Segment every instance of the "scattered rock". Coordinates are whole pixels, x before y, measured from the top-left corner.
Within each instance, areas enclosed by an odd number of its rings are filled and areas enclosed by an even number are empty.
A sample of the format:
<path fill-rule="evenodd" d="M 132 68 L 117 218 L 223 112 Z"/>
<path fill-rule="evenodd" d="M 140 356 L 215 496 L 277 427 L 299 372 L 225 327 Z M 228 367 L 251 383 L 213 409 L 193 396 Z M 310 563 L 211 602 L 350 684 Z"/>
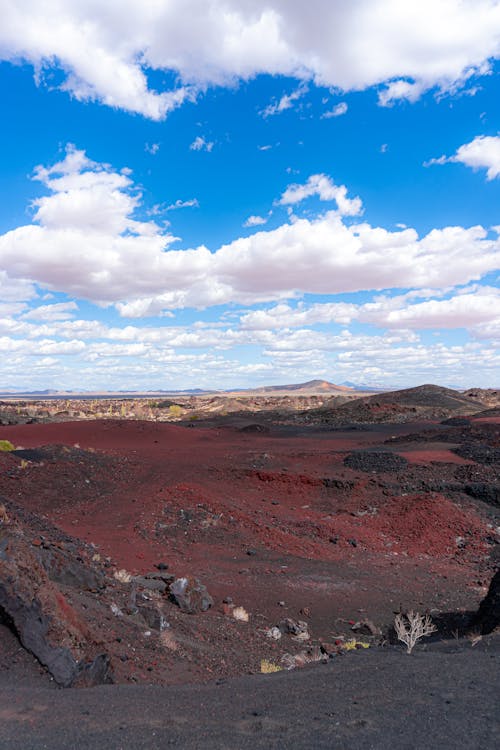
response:
<path fill-rule="evenodd" d="M 296 654 L 287 653 L 282 656 L 281 663 L 285 669 L 290 670 L 296 668 L 304 667 L 306 664 L 320 661 L 324 659 L 325 657 L 320 647 L 316 646 L 310 649 L 302 651 Z"/>
<path fill-rule="evenodd" d="M 239 606 L 238 607 L 234 607 L 232 611 L 232 616 L 237 620 L 243 622 L 248 622 L 249 620 L 249 614 L 243 607 Z"/>
<path fill-rule="evenodd" d="M 197 578 L 182 577 L 175 580 L 170 587 L 170 593 L 172 598 L 182 611 L 188 614 L 193 614 L 207 611 L 213 604 L 213 600 L 204 585 Z"/>
<path fill-rule="evenodd" d="M 322 641 L 320 646 L 322 653 L 329 657 L 332 657 L 341 653 L 341 647 L 339 644 Z"/>
<path fill-rule="evenodd" d="M 265 633 L 266 637 L 271 639 L 274 640 L 280 640 L 282 636 L 282 633 L 279 627 L 275 626 L 273 626 L 265 631 Z"/>
<path fill-rule="evenodd" d="M 462 458 L 468 459 L 480 464 L 490 465 L 500 463 L 500 448 L 494 447 L 484 444 L 473 443 L 471 444 L 464 444 L 454 449 L 454 452 Z"/>
<path fill-rule="evenodd" d="M 140 576 L 133 576 L 132 581 L 140 587 L 153 591 L 156 591 L 160 593 L 165 593 L 167 590 L 167 584 L 163 580 Z"/>
<path fill-rule="evenodd" d="M 303 621 L 296 621 L 290 618 L 287 618 L 279 622 L 278 627 L 282 633 L 292 635 L 294 640 L 303 641 L 309 640 L 310 636 L 307 622 Z"/>
<path fill-rule="evenodd" d="M 132 581 L 132 577 L 134 576 L 124 569 L 121 569 L 116 571 L 113 573 L 115 579 L 122 583 L 129 583 Z"/>
<path fill-rule="evenodd" d="M 165 616 L 158 606 L 156 606 L 152 603 L 142 603 L 138 602 L 137 607 L 140 614 L 150 629 L 161 631 L 165 629 L 167 621 Z"/>
<path fill-rule="evenodd" d="M 404 470 L 408 465 L 408 461 L 403 456 L 387 451 L 373 451 L 362 450 L 358 451 L 354 451 L 344 458 L 344 464 L 352 469 L 365 472 L 395 473 Z"/>
<path fill-rule="evenodd" d="M 371 620 L 365 619 L 366 620 L 359 621 L 355 623 L 351 626 L 351 630 L 362 635 L 381 636 L 382 632 Z"/>
<path fill-rule="evenodd" d="M 49 545 L 44 546 L 36 545 L 38 548 L 36 555 L 39 560 L 52 581 L 80 590 L 96 591 L 101 590 L 104 586 L 104 576 L 100 571 L 91 568 L 61 550 Z"/>

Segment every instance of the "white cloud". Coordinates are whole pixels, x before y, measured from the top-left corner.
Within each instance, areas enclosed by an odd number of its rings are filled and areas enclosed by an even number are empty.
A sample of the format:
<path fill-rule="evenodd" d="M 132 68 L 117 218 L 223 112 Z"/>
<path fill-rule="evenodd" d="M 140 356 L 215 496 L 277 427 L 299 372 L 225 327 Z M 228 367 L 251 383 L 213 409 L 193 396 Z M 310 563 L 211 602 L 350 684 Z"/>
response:
<path fill-rule="evenodd" d="M 37 292 L 33 283 L 23 279 L 13 278 L 9 278 L 5 270 L 0 270 L 0 300 L 3 302 L 23 302 L 31 299 L 37 296 Z"/>
<path fill-rule="evenodd" d="M 160 148 L 160 144 L 158 143 L 151 143 L 153 144 L 146 143 L 145 146 L 145 151 L 150 154 L 155 156 L 158 152 Z"/>
<path fill-rule="evenodd" d="M 275 330 L 330 323 L 347 324 L 356 321 L 394 330 L 450 329 L 465 328 L 474 333 L 478 330 L 486 330 L 486 325 L 490 326 L 500 324 L 500 290 L 492 287 L 479 287 L 456 291 L 454 295 L 446 299 L 435 299 L 440 293 L 436 290 L 423 290 L 402 295 L 380 297 L 375 300 L 361 305 L 341 302 L 318 303 L 307 306 L 300 302 L 295 308 L 283 303 L 269 309 L 252 311 L 242 315 L 240 323 L 242 330 Z M 421 297 L 431 296 L 435 298 L 416 303 L 411 302 L 416 296 Z"/>
<path fill-rule="evenodd" d="M 379 92 L 378 98 L 381 106 L 391 106 L 397 101 L 406 100 L 412 103 L 418 100 L 425 89 L 425 85 L 422 83 L 411 82 L 404 80 L 390 81 L 385 88 Z"/>
<path fill-rule="evenodd" d="M 312 196 L 317 195 L 321 201 L 336 201 L 339 213 L 346 216 L 354 216 L 359 215 L 362 211 L 362 201 L 358 198 L 351 199 L 347 198 L 347 189 L 344 185 L 339 186 L 335 185 L 327 175 L 321 174 L 315 174 L 310 176 L 305 184 L 295 184 L 288 186 L 278 202 L 281 205 L 294 205 Z"/>
<path fill-rule="evenodd" d="M 263 225 L 267 223 L 269 216 L 265 217 L 260 216 L 256 215 L 250 215 L 246 220 L 243 225 L 245 227 L 249 227 Z"/>
<path fill-rule="evenodd" d="M 34 341 L 30 341 L 19 339 L 14 339 L 3 335 L 0 339 L 0 352 L 20 352 L 26 355 L 72 355 L 81 353 L 86 347 L 85 343 L 79 340 L 63 341 L 61 342 L 48 339 L 42 339 Z"/>
<path fill-rule="evenodd" d="M 204 150 L 208 152 L 212 151 L 215 142 L 208 141 L 202 136 L 197 136 L 190 146 L 190 150 L 199 151 Z"/>
<path fill-rule="evenodd" d="M 500 136 L 485 136 L 481 135 L 476 137 L 470 142 L 459 147 L 453 156 L 447 157 L 444 155 L 438 158 L 434 158 L 424 163 L 424 166 L 437 165 L 442 165 L 446 163 L 458 162 L 474 169 L 487 169 L 487 180 L 490 181 L 500 176 Z"/>
<path fill-rule="evenodd" d="M 345 186 L 336 186 L 325 175 L 315 175 L 303 185 L 290 186 L 280 199 L 283 204 L 294 204 L 313 194 L 325 200 L 336 200 L 339 211 L 329 211 L 315 219 L 297 219 L 268 231 L 261 230 L 247 237 L 240 237 L 212 252 L 203 246 L 193 249 L 173 250 L 169 247 L 176 238 L 151 221 L 144 222 L 134 218 L 142 201 L 129 176 L 90 161 L 83 152 L 70 146 L 64 159 L 52 168 L 38 167 L 35 174 L 51 194 L 37 199 L 32 223 L 0 235 L 0 262 L 4 274 L 0 281 L 16 285 L 16 294 L 33 294 L 35 286 L 103 304 L 115 304 L 122 315 L 132 317 L 156 315 L 173 308 L 210 306 L 233 302 L 246 304 L 289 299 L 305 293 L 334 294 L 366 290 L 439 288 L 467 284 L 500 267 L 500 238 L 491 239 L 482 226 L 436 228 L 420 239 L 414 228 L 392 231 L 365 223 L 345 223 L 341 214 L 351 216 L 361 211 L 361 199 L 348 199 Z"/>
<path fill-rule="evenodd" d="M 0 54 L 4 60 L 29 62 L 36 70 L 37 80 L 43 81 L 46 70 L 61 68 L 65 77 L 62 88 L 81 101 L 95 100 L 157 120 L 210 85 L 233 85 L 236 80 L 248 80 L 259 74 L 285 75 L 346 91 L 388 83 L 380 98 L 385 105 L 400 97 L 412 99 L 428 88 L 455 89 L 476 74 L 488 72 L 490 59 L 499 57 L 500 4 L 495 0 L 422 0 L 418 3 L 397 3 L 392 0 L 316 0 L 312 5 L 284 0 L 211 0 L 173 0 L 145 4 L 142 0 L 96 3 L 91 0 L 51 0 L 49 9 L 37 0 L 9 0 L 3 3 L 0 33 Z M 148 85 L 147 69 L 173 71 L 180 81 L 178 89 L 157 92 Z"/>
<path fill-rule="evenodd" d="M 265 118 L 279 114 L 293 107 L 295 102 L 307 94 L 308 90 L 306 86 L 302 85 L 289 94 L 285 94 L 277 101 L 273 101 L 260 112 L 261 116 Z"/>
<path fill-rule="evenodd" d="M 348 303 L 320 303 L 305 307 L 302 303 L 296 308 L 292 308 L 287 304 L 283 303 L 269 309 L 252 311 L 243 315 L 240 320 L 241 326 L 244 330 L 270 330 L 332 322 L 346 324 L 357 317 L 358 306 Z"/>
<path fill-rule="evenodd" d="M 322 114 L 321 119 L 328 119 L 338 117 L 346 114 L 348 110 L 348 106 L 346 102 L 342 102 L 338 104 L 332 109 Z"/>
<path fill-rule="evenodd" d="M 182 208 L 195 207 L 199 207 L 199 201 L 195 198 L 193 199 L 185 200 L 177 199 L 174 203 L 167 206 L 165 210 L 169 211 L 178 209 Z"/>
<path fill-rule="evenodd" d="M 70 319 L 74 317 L 74 312 L 78 309 L 78 305 L 73 301 L 65 302 L 39 306 L 30 310 L 23 315 L 24 319 L 44 321 L 48 322 L 55 321 L 61 321 Z"/>
<path fill-rule="evenodd" d="M 359 312 L 358 319 L 365 322 L 369 322 L 389 328 L 440 329 L 473 328 L 479 324 L 488 323 L 500 320 L 500 290 L 489 287 L 483 287 L 471 292 L 460 294 L 444 300 L 438 300 L 434 299 L 410 305 L 401 304 L 398 299 L 391 299 L 378 303 L 369 303 L 363 306 Z"/>

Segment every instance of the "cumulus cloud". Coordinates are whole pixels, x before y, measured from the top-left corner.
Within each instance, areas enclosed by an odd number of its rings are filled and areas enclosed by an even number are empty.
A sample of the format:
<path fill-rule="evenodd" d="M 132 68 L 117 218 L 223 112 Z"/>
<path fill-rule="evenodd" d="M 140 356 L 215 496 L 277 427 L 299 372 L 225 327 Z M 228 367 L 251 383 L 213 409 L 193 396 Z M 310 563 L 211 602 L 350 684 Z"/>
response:
<path fill-rule="evenodd" d="M 289 299 L 305 293 L 334 294 L 366 290 L 440 288 L 469 283 L 500 267 L 500 238 L 491 239 L 483 226 L 436 228 L 421 238 L 413 228 L 391 231 L 365 223 L 345 223 L 343 215 L 350 217 L 361 212 L 360 198 L 348 199 L 346 186 L 337 186 L 325 175 L 314 175 L 303 185 L 291 185 L 279 200 L 284 205 L 296 204 L 310 195 L 337 202 L 339 211 L 329 211 L 314 219 L 297 218 L 274 229 L 238 238 L 212 252 L 205 247 L 178 250 L 170 249 L 176 238 L 153 222 L 136 219 L 142 200 L 128 173 L 91 161 L 84 152 L 70 146 L 64 158 L 53 167 L 37 167 L 34 177 L 42 182 L 49 194 L 35 200 L 33 222 L 0 235 L 0 263 L 4 274 L 0 282 L 17 285 L 18 293 L 33 294 L 34 286 L 103 304 L 115 304 L 122 315 L 133 317 L 155 315 L 170 309 L 186 307 L 199 308 L 233 302 L 244 304 Z"/>
<path fill-rule="evenodd" d="M 412 103 L 418 100 L 425 89 L 425 85 L 420 82 L 412 82 L 405 80 L 397 80 L 388 83 L 386 87 L 379 92 L 378 98 L 381 106 L 392 106 L 396 101 L 406 100 Z"/>
<path fill-rule="evenodd" d="M 78 309 L 78 305 L 73 301 L 68 302 L 56 303 L 48 305 L 42 305 L 34 308 L 25 313 L 23 318 L 49 322 L 67 320 L 73 318 L 75 313 Z"/>
<path fill-rule="evenodd" d="M 264 217 L 257 215 L 250 215 L 246 220 L 243 225 L 245 227 L 252 227 L 266 224 L 269 219 L 269 216 Z"/>
<path fill-rule="evenodd" d="M 434 329 L 453 329 L 461 327 L 471 329 L 480 324 L 489 323 L 500 320 L 500 290 L 489 287 L 481 287 L 476 290 L 455 295 L 448 299 L 439 300 L 433 299 L 415 304 L 405 304 L 397 299 L 388 299 L 381 302 L 368 303 L 361 308 L 357 317 L 361 321 L 373 323 L 389 328 Z"/>
<path fill-rule="evenodd" d="M 307 4 L 285 0 L 221 0 L 174 0 L 145 4 L 140 0 L 111 1 L 100 5 L 90 0 L 52 0 L 49 8 L 36 0 L 9 0 L 3 3 L 0 33 L 0 55 L 4 60 L 29 62 L 35 69 L 38 81 L 43 81 L 45 70 L 59 68 L 65 77 L 61 87 L 80 101 L 95 100 L 158 120 L 211 85 L 228 85 L 262 74 L 293 76 L 300 80 L 347 91 L 388 83 L 380 95 L 383 105 L 400 98 L 412 100 L 428 88 L 455 89 L 474 75 L 488 72 L 490 61 L 500 54 L 500 4 L 495 0 L 423 0 L 414 4 L 396 3 L 392 0 L 351 0 L 316 0 Z M 171 91 L 156 91 L 148 84 L 148 70 L 174 71 L 180 84 Z"/>
<path fill-rule="evenodd" d="M 448 163 L 461 163 L 474 169 L 487 169 L 486 175 L 488 182 L 500 176 L 500 136 L 485 136 L 481 135 L 474 138 L 471 142 L 461 145 L 453 156 L 448 157 L 444 155 L 440 157 L 431 159 L 423 164 L 424 166 L 441 165 Z"/>
<path fill-rule="evenodd" d="M 358 305 L 347 303 L 318 303 L 307 307 L 300 303 L 295 309 L 287 304 L 283 303 L 269 309 L 252 311 L 244 314 L 240 320 L 241 328 L 249 330 L 269 330 L 313 325 L 320 323 L 329 323 L 333 322 L 343 324 L 349 323 L 357 317 Z"/>
<path fill-rule="evenodd" d="M 5 270 L 0 270 L 0 299 L 3 302 L 23 302 L 31 299 L 37 296 L 37 292 L 33 283 L 24 279 L 10 278 L 9 277 Z"/>
<path fill-rule="evenodd" d="M 346 114 L 348 110 L 348 106 L 346 102 L 341 102 L 334 107 L 330 110 L 322 114 L 322 119 L 328 119 L 338 117 Z"/>
<path fill-rule="evenodd" d="M 307 86 L 302 85 L 289 94 L 285 94 L 277 101 L 273 101 L 260 112 L 261 116 L 265 118 L 279 114 L 293 107 L 295 102 L 304 96 L 308 91 Z"/>
<path fill-rule="evenodd" d="M 326 174 L 315 174 L 310 176 L 305 184 L 293 184 L 287 187 L 278 202 L 281 205 L 292 205 L 297 204 L 310 197 L 316 195 L 322 201 L 336 201 L 339 213 L 345 216 L 354 216 L 359 215 L 362 211 L 362 202 L 358 197 L 351 199 L 347 198 L 347 189 L 344 185 L 336 186 Z"/>
<path fill-rule="evenodd" d="M 167 206 L 166 209 L 167 211 L 176 210 L 182 208 L 195 207 L 199 207 L 199 201 L 195 198 L 193 199 L 185 200 L 177 199 L 174 203 Z"/>
<path fill-rule="evenodd" d="M 214 144 L 215 143 L 211 141 L 207 141 L 203 136 L 197 136 L 194 140 L 190 145 L 190 149 L 195 151 L 199 151 L 204 150 L 208 152 L 212 151 Z"/>
<path fill-rule="evenodd" d="M 479 286 L 456 291 L 451 297 L 439 300 L 439 290 L 425 290 L 392 296 L 382 296 L 373 301 L 361 304 L 339 302 L 317 303 L 308 306 L 301 302 L 295 307 L 282 303 L 271 308 L 247 312 L 241 316 L 240 323 L 243 330 L 273 330 L 332 323 L 347 324 L 355 321 L 393 330 L 451 329 L 464 328 L 475 333 L 478 326 L 485 326 L 500 322 L 500 290 L 493 287 Z M 428 297 L 433 298 L 418 302 L 411 301 L 416 297 Z"/>

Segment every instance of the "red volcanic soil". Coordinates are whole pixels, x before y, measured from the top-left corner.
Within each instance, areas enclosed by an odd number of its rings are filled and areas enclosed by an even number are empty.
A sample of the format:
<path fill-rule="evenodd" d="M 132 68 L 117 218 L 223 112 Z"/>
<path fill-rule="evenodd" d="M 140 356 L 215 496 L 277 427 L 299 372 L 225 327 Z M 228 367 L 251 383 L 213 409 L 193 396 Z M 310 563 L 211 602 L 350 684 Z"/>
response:
<path fill-rule="evenodd" d="M 443 449 L 440 445 L 423 448 L 416 448 L 412 450 L 399 451 L 399 454 L 405 458 L 411 463 L 427 465 L 432 462 L 449 463 L 462 465 L 475 463 L 455 454 L 449 449 Z"/>
<path fill-rule="evenodd" d="M 262 632 L 286 617 L 308 621 L 313 642 L 329 641 L 357 620 L 368 618 L 381 627 L 389 624 L 400 607 L 445 612 L 477 608 L 493 569 L 496 518 L 494 508 L 458 492 L 455 472 L 468 467 L 483 471 L 478 465 L 451 452 L 444 427 L 438 443 L 390 445 L 390 451 L 409 460 L 410 466 L 395 473 L 354 471 L 343 464 L 350 451 L 379 449 L 390 436 L 403 440 L 422 425 L 377 426 L 365 431 L 278 430 L 247 432 L 228 427 L 207 429 L 158 423 L 103 420 L 99 421 L 11 426 L 0 430 L 0 437 L 31 451 L 26 458 L 8 453 L 0 454 L 0 493 L 69 534 L 94 545 L 101 558 L 110 558 L 110 570 L 123 568 L 134 574 L 144 574 L 163 561 L 176 576 L 196 575 L 215 599 L 212 611 L 196 615 L 171 614 L 174 625 L 184 636 L 184 656 L 189 642 L 197 658 L 188 658 L 189 668 L 172 658 L 167 673 L 152 656 L 150 673 L 136 669 L 134 680 L 172 682 L 257 670 L 261 658 L 295 650 L 289 637 L 272 644 Z M 223 599 L 229 597 L 250 612 L 249 623 L 237 623 L 223 611 Z M 119 681 L 130 680 L 130 668 L 118 663 L 114 665 Z M 439 490 L 439 484 L 449 478 L 455 494 Z"/>

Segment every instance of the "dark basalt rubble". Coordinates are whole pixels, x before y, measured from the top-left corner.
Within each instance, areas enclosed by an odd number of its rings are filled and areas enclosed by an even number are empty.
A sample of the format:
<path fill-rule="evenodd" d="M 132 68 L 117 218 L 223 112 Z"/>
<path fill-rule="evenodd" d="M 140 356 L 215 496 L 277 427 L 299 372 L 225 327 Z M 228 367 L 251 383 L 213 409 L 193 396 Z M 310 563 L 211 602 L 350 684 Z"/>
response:
<path fill-rule="evenodd" d="M 30 651 L 47 669 L 60 686 L 101 684 L 112 680 L 108 655 L 100 650 L 98 639 L 92 633 L 89 624 L 71 605 L 56 581 L 83 588 L 94 586 L 99 588 L 102 584 L 94 571 L 88 570 L 77 560 L 71 559 L 70 553 L 51 544 L 42 550 L 42 541 L 18 521 L 13 513 L 11 503 L 2 503 L 3 519 L 0 525 L 0 609 L 26 649 Z"/>

